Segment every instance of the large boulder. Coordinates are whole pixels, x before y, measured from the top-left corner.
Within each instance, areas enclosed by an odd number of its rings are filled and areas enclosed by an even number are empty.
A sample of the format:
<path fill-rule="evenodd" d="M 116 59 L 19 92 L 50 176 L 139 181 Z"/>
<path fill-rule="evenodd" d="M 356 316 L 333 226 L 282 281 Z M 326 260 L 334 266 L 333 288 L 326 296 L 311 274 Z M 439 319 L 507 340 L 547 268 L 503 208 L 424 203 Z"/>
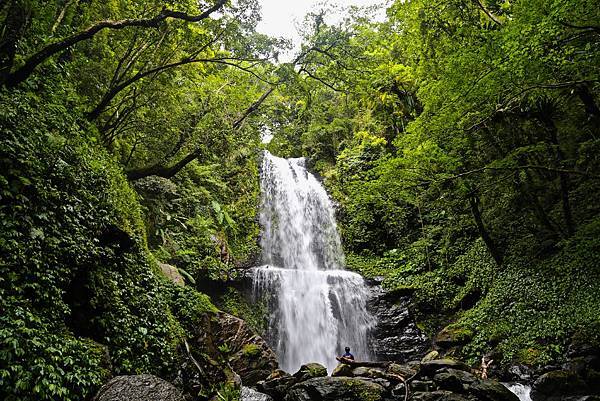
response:
<path fill-rule="evenodd" d="M 451 372 L 439 372 L 434 375 L 433 380 L 440 390 L 446 390 L 454 392 L 463 392 L 464 388 L 463 384 L 459 376 Z"/>
<path fill-rule="evenodd" d="M 531 396 L 532 400 L 537 401 L 542 401 L 554 399 L 559 399 L 562 397 L 588 394 L 589 389 L 582 377 L 576 372 L 568 370 L 558 370 L 548 372 L 540 376 L 534 383 L 532 387 Z"/>
<path fill-rule="evenodd" d="M 453 392 L 445 390 L 437 390 L 439 391 L 423 392 L 416 392 L 412 394 L 411 399 L 413 401 L 474 401 L 474 399 L 465 395 L 453 393 Z"/>
<path fill-rule="evenodd" d="M 318 377 L 297 384 L 291 387 L 284 401 L 379 401 L 384 399 L 385 389 L 380 385 L 370 381 L 357 378 L 337 377 Z"/>
<path fill-rule="evenodd" d="M 247 387 L 242 387 L 241 391 L 240 398 L 243 401 L 273 401 L 273 398 L 269 395 L 259 392 L 251 388 Z"/>
<path fill-rule="evenodd" d="M 351 376 L 355 377 L 376 378 L 385 378 L 387 377 L 386 373 L 383 369 L 370 367 L 357 367 L 352 370 L 353 375 Z"/>
<path fill-rule="evenodd" d="M 341 377 L 339 376 L 348 377 L 353 377 L 353 367 L 349 365 L 341 363 L 333 370 L 331 376 L 336 377 Z"/>
<path fill-rule="evenodd" d="M 436 372 L 443 369 L 452 369 L 465 371 L 470 372 L 470 367 L 463 362 L 451 359 L 438 359 L 421 363 L 419 370 L 419 376 L 432 376 Z"/>
<path fill-rule="evenodd" d="M 482 381 L 477 381 L 469 385 L 468 389 L 469 393 L 474 395 L 478 401 L 519 401 L 519 398 L 502 384 L 493 380 L 480 380 Z"/>
<path fill-rule="evenodd" d="M 285 372 L 280 370 L 276 370 L 268 377 L 264 380 L 258 382 L 256 385 L 257 388 L 260 392 L 268 394 L 276 400 L 282 400 L 287 393 L 288 389 L 292 386 L 297 382 L 296 378 Z"/>
<path fill-rule="evenodd" d="M 180 390 L 170 383 L 162 379 L 152 375 L 134 375 L 132 376 L 118 376 L 112 379 L 100 388 L 97 394 L 92 401 L 185 401 L 185 400 Z"/>
<path fill-rule="evenodd" d="M 322 377 L 327 376 L 327 369 L 322 365 L 318 363 L 308 363 L 301 366 L 300 368 L 293 376 L 298 382 L 307 380 L 313 378 Z"/>
<path fill-rule="evenodd" d="M 214 333 L 214 338 L 218 339 L 218 346 L 222 346 L 228 350 L 228 361 L 231 367 L 241 378 L 244 385 L 250 386 L 255 385 L 258 381 L 266 379 L 272 372 L 278 368 L 278 364 L 276 355 L 264 340 L 259 336 L 247 325 L 245 321 L 227 313 L 220 312 L 216 315 L 217 321 Z"/>

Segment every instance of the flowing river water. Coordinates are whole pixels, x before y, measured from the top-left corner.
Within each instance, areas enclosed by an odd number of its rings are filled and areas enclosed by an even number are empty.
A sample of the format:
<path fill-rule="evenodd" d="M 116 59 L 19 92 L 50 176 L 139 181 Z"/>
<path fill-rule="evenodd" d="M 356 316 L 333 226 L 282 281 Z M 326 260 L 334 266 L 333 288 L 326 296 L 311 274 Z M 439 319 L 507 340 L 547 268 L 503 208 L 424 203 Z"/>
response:
<path fill-rule="evenodd" d="M 367 342 L 368 332 L 377 323 L 367 310 L 368 289 L 361 275 L 343 270 L 344 258 L 334 216 L 333 205 L 321 183 L 306 168 L 304 158 L 284 159 L 265 152 L 261 172 L 261 192 L 262 196 L 260 220 L 263 229 L 261 239 L 263 266 L 252 269 L 254 293 L 256 297 L 272 296 L 269 327 L 267 335 L 278 355 L 281 368 L 289 372 L 295 372 L 303 363 L 317 362 L 327 367 L 330 373 L 336 365 L 335 356 L 342 354 L 345 346 L 349 346 L 357 359 L 365 360 L 371 357 Z"/>

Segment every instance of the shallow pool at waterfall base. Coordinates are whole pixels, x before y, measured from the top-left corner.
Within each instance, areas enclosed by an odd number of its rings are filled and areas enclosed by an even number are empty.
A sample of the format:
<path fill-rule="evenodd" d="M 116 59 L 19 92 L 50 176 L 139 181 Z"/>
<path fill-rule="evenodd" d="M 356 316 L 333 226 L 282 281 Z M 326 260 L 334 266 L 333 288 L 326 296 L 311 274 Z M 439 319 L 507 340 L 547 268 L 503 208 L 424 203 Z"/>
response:
<path fill-rule="evenodd" d="M 531 387 L 520 383 L 501 383 L 506 387 L 518 397 L 520 401 L 532 401 L 531 396 L 530 398 Z"/>

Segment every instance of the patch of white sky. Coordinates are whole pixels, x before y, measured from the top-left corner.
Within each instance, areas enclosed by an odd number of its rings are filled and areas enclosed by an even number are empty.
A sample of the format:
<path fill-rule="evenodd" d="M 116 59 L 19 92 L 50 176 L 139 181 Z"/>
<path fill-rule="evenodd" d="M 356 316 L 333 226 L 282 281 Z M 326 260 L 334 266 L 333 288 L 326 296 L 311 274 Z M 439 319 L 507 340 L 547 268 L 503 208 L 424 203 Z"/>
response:
<path fill-rule="evenodd" d="M 262 10 L 262 18 L 256 29 L 260 32 L 275 37 L 282 37 L 290 40 L 294 48 L 289 52 L 281 56 L 282 61 L 288 61 L 292 59 L 294 51 L 299 49 L 301 42 L 301 36 L 298 29 L 304 18 L 309 12 L 319 10 L 323 8 L 323 4 L 331 5 L 331 9 L 339 11 L 333 11 L 325 16 L 325 22 L 329 24 L 335 24 L 341 22 L 344 17 L 344 9 L 353 6 L 363 7 L 376 5 L 384 5 L 389 2 L 385 0 L 330 0 L 325 3 L 323 0 L 259 0 Z M 367 16 L 375 20 L 383 20 L 385 13 L 385 9 L 383 6 L 377 11 Z"/>
<path fill-rule="evenodd" d="M 390 2 L 386 0 L 330 0 L 325 3 L 321 0 L 259 0 L 262 9 L 261 14 L 261 20 L 256 29 L 262 33 L 274 37 L 282 37 L 291 41 L 293 48 L 289 51 L 280 55 L 279 59 L 284 62 L 292 60 L 295 54 L 300 47 L 302 38 L 299 32 L 299 28 L 302 23 L 304 18 L 309 12 L 320 10 L 324 4 L 330 5 L 332 10 L 338 10 L 325 15 L 325 22 L 329 24 L 336 24 L 342 21 L 344 17 L 345 10 L 352 6 L 365 7 L 377 5 L 380 6 L 377 11 L 371 11 L 372 15 L 366 15 L 376 21 L 382 21 L 385 16 L 385 5 Z M 263 142 L 268 143 L 274 135 L 266 129 L 263 133 Z"/>

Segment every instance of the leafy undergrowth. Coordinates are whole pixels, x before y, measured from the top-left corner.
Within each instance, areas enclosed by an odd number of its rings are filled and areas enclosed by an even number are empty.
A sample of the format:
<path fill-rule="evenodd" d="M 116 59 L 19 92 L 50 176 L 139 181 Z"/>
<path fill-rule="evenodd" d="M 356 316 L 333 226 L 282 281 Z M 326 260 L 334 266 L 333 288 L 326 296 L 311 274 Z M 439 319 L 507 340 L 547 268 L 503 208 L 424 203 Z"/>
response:
<path fill-rule="evenodd" d="M 494 263 L 480 240 L 475 241 L 469 250 L 447 269 L 427 271 L 427 265 L 414 250 L 389 252 L 382 258 L 347 255 L 348 267 L 368 277 L 384 276 L 384 286 L 392 290 L 401 290 L 412 294 L 415 315 L 423 329 L 432 336 L 445 324 L 452 321 L 453 332 L 464 333 L 463 339 L 466 343 L 461 351 L 463 357 L 475 363 L 484 353 L 495 352 L 503 363 L 519 362 L 531 365 L 547 364 L 561 359 L 570 341 L 578 338 L 588 341 L 597 341 L 600 328 L 600 220 L 595 220 L 579 229 L 574 237 L 561 243 L 558 251 L 552 256 L 540 259 L 511 256 L 500 269 Z"/>
<path fill-rule="evenodd" d="M 78 128 L 86 124 L 65 108 L 45 103 L 33 94 L 12 92 L 10 96 L 2 94 L 0 100 L 0 125 L 4 129 L 0 144 L 0 397 L 7 400 L 45 400 L 58 399 L 79 400 L 89 398 L 108 377 L 115 374 L 152 373 L 169 379 L 177 372 L 178 344 L 195 329 L 192 324 L 203 313 L 216 310 L 208 298 L 190 289 L 180 289 L 158 275 L 153 259 L 147 249 L 140 208 L 135 194 L 110 156 L 95 145 L 94 134 Z"/>

